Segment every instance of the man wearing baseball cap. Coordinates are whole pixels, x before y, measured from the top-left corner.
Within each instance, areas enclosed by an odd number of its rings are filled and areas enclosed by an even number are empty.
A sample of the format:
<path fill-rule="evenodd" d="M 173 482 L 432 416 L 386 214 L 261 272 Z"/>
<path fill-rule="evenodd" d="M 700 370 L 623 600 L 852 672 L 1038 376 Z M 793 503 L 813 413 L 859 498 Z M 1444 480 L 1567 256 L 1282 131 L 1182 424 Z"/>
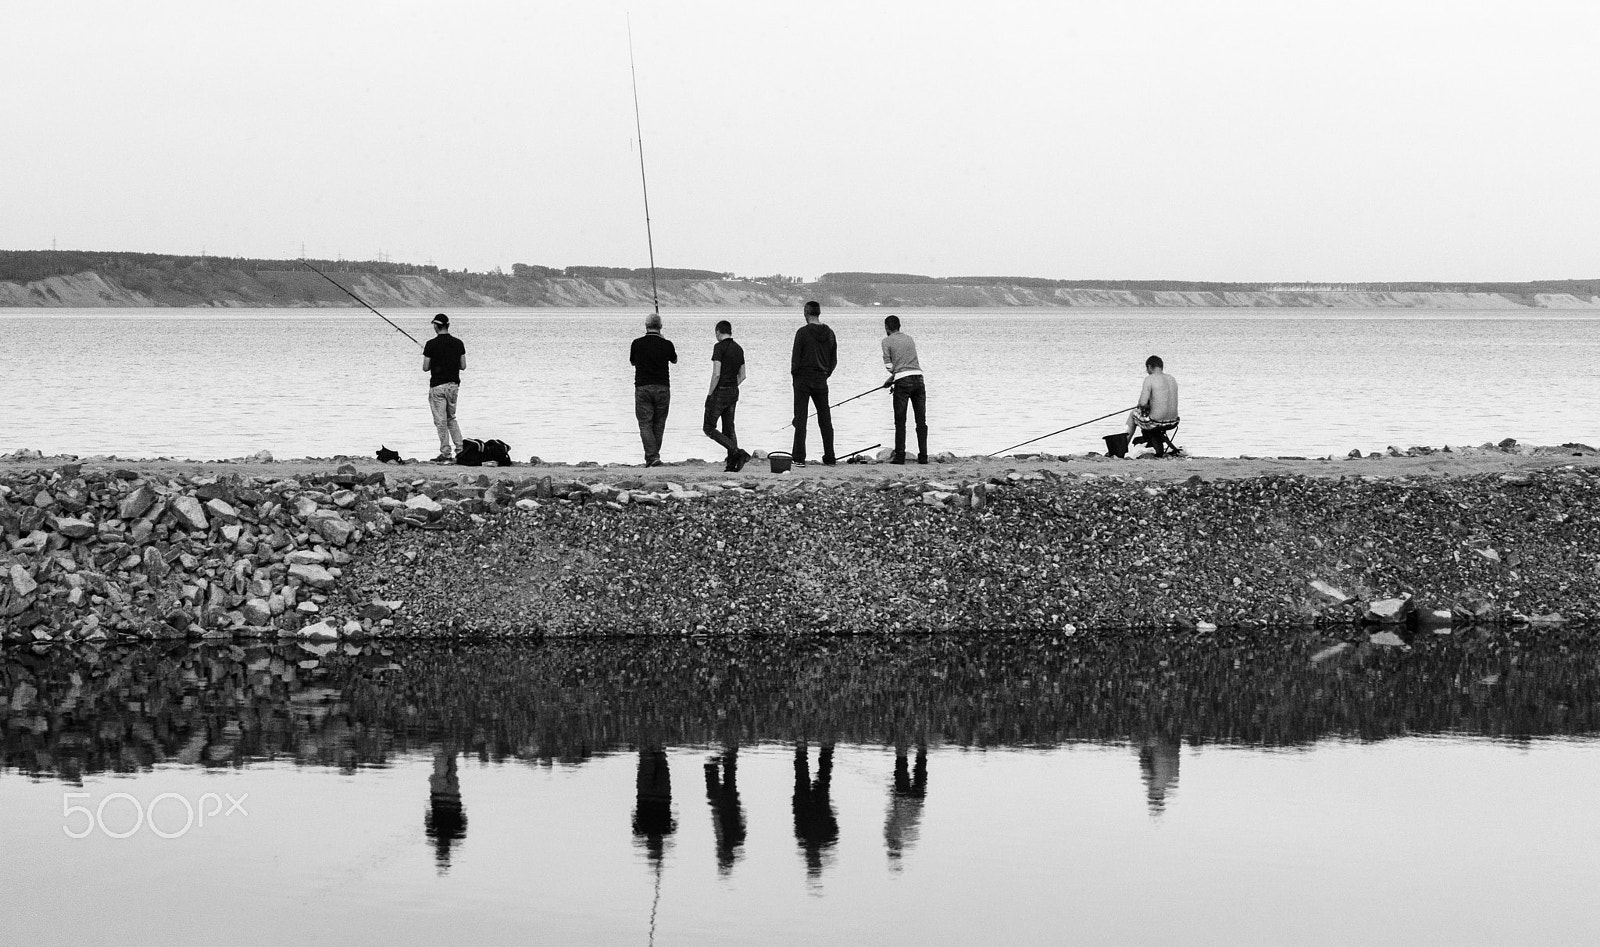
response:
<path fill-rule="evenodd" d="M 422 370 L 430 374 L 429 404 L 439 439 L 440 453 L 433 461 L 446 463 L 454 461 L 454 453 L 463 447 L 463 437 L 456 419 L 456 408 L 460 383 L 460 372 L 466 368 L 465 345 L 449 333 L 449 317 L 442 312 L 431 319 L 436 335 L 424 345 Z"/>

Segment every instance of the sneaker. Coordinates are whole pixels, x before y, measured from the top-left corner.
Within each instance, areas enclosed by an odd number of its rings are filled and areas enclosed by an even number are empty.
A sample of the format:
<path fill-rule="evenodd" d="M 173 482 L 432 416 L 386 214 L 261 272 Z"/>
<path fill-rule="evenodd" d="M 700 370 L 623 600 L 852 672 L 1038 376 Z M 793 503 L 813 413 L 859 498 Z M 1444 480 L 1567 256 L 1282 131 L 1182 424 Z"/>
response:
<path fill-rule="evenodd" d="M 452 463 L 455 461 L 452 452 L 444 451 L 432 459 L 431 462 L 438 463 Z"/>
<path fill-rule="evenodd" d="M 893 456 L 890 462 L 893 465 L 906 465 L 906 460 L 903 454 L 898 454 Z"/>
<path fill-rule="evenodd" d="M 647 461 L 645 465 L 647 468 L 663 466 L 664 462 L 659 459 L 651 461 Z"/>
<path fill-rule="evenodd" d="M 750 454 L 742 449 L 737 451 L 730 468 L 733 472 L 737 472 L 741 471 L 751 458 Z"/>
<path fill-rule="evenodd" d="M 791 468 L 802 468 L 807 466 L 806 460 L 795 459 L 791 461 Z"/>
<path fill-rule="evenodd" d="M 826 466 L 833 466 L 837 464 L 837 459 L 834 457 L 823 457 L 822 463 Z"/>
<path fill-rule="evenodd" d="M 925 454 L 919 454 L 917 458 L 917 463 L 921 465 L 927 465 L 929 462 L 928 456 Z"/>

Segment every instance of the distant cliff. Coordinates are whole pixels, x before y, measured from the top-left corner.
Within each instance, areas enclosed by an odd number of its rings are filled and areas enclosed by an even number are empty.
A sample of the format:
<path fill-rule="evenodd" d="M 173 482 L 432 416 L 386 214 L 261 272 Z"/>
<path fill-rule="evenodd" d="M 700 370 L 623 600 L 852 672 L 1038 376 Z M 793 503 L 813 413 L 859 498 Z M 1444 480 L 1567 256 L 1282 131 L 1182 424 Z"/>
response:
<path fill-rule="evenodd" d="M 1600 309 L 1600 279 L 1518 283 L 1414 283 L 1326 285 L 1288 285 L 1162 281 L 1070 281 L 1025 277 L 926 277 L 907 274 L 829 273 L 811 283 L 781 276 L 746 278 L 705 270 L 660 270 L 657 282 L 661 303 L 672 308 L 737 308 L 792 307 L 812 298 L 833 307 L 1253 308 Z M 336 307 L 357 305 L 349 296 L 295 261 L 72 251 L 0 251 L 0 307 Z M 310 261 L 373 306 L 407 308 L 515 307 L 638 307 L 651 303 L 649 270 L 589 266 L 558 268 L 517 264 L 511 273 L 478 273 L 396 263 Z"/>

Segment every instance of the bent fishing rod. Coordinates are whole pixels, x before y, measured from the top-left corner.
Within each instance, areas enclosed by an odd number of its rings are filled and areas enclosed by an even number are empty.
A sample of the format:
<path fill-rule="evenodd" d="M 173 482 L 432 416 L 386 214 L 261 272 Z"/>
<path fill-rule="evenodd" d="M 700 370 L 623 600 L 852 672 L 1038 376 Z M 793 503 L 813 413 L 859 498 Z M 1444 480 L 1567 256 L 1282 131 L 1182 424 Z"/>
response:
<path fill-rule="evenodd" d="M 630 70 L 636 122 L 636 139 L 638 143 L 644 208 L 652 287 L 652 297 L 654 312 L 659 315 L 659 301 L 656 268 L 653 253 L 653 237 L 651 231 L 647 181 L 645 171 L 645 161 L 643 145 L 636 71 L 634 56 L 630 17 L 628 21 L 628 37 Z"/>
<path fill-rule="evenodd" d="M 859 394 L 843 400 L 834 404 L 829 405 L 829 410 L 836 408 L 881 389 L 886 390 L 881 384 Z M 771 433 L 777 433 L 787 428 L 793 427 L 794 423 L 793 419 Z M 817 416 L 817 412 L 813 411 L 807 417 L 808 420 Z"/>
<path fill-rule="evenodd" d="M 1099 421 L 1136 409 L 1137 405 L 1127 408 L 1119 409 L 1101 416 L 1042 435 L 984 456 L 993 457 L 1032 443 Z"/>
<path fill-rule="evenodd" d="M 420 341 L 369 304 L 353 292 L 302 258 L 297 261 L 341 290 L 418 345 L 423 346 Z"/>

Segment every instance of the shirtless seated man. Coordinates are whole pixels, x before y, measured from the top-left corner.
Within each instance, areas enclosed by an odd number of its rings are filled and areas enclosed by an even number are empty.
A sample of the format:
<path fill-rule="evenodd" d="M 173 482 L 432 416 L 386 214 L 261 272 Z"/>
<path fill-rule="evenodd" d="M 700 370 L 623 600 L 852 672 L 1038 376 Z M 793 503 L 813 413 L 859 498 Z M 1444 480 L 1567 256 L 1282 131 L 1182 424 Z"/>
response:
<path fill-rule="evenodd" d="M 1147 376 L 1143 381 L 1137 406 L 1128 416 L 1127 431 L 1132 444 L 1136 428 L 1146 435 L 1141 439 L 1155 448 L 1157 456 L 1163 455 L 1167 446 L 1166 433 L 1177 427 L 1179 422 L 1178 403 L 1178 384 L 1175 378 L 1164 373 L 1163 360 L 1158 356 L 1152 355 L 1145 361 Z M 1150 436 L 1158 431 L 1161 436 L 1157 439 Z"/>

